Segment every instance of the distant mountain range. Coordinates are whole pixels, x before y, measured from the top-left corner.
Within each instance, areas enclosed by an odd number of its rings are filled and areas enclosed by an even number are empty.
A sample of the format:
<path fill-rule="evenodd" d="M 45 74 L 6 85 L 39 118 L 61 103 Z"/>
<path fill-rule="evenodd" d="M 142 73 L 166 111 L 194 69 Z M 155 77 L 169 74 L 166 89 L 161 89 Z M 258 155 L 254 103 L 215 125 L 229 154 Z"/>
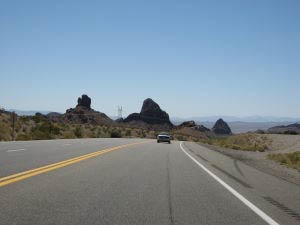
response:
<path fill-rule="evenodd" d="M 176 126 L 185 121 L 194 120 L 198 124 L 204 125 L 209 128 L 212 128 L 214 124 L 219 118 L 223 118 L 227 122 L 231 129 L 233 133 L 243 133 L 251 131 L 262 130 L 266 130 L 272 127 L 279 126 L 284 126 L 293 123 L 300 123 L 300 118 L 284 117 L 262 116 L 235 117 L 233 116 L 211 116 L 207 117 L 196 117 L 182 118 L 174 117 L 170 119 Z"/>
<path fill-rule="evenodd" d="M 34 110 L 25 110 L 11 109 L 7 109 L 7 111 L 12 112 L 14 112 L 20 116 L 30 116 L 34 115 L 38 112 L 45 115 L 51 112 L 52 112 L 52 111 Z"/>
<path fill-rule="evenodd" d="M 173 117 L 171 118 L 172 122 L 176 123 L 180 123 L 184 121 L 191 120 L 205 122 L 214 122 L 221 118 L 225 121 L 228 122 L 246 122 L 250 123 L 269 122 L 299 122 L 300 120 L 300 116 L 299 118 L 289 117 L 285 117 L 265 116 L 249 116 L 245 117 L 227 116 L 208 116 L 204 117 L 191 117 L 185 118 Z"/>
<path fill-rule="evenodd" d="M 231 129 L 233 133 L 242 133 L 260 130 L 268 130 L 268 129 L 273 127 L 289 125 L 290 124 L 294 122 L 246 122 L 234 121 L 232 122 L 227 122 Z M 212 128 L 214 124 L 214 122 L 197 122 L 197 124 L 201 124 L 209 128 Z"/>

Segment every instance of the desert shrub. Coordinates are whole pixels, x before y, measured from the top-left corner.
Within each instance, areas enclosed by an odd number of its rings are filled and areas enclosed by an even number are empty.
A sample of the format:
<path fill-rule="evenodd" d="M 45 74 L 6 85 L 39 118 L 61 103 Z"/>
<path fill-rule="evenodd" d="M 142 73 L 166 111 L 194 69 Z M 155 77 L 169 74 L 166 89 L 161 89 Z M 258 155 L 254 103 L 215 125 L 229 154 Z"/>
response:
<path fill-rule="evenodd" d="M 201 143 L 212 145 L 213 145 L 213 142 L 211 138 L 207 139 L 205 139 L 201 140 Z"/>
<path fill-rule="evenodd" d="M 184 136 L 180 135 L 176 135 L 175 138 L 176 140 L 183 141 L 187 141 L 187 138 Z"/>
<path fill-rule="evenodd" d="M 281 154 L 282 153 L 274 154 L 268 154 L 268 158 L 277 162 L 288 167 L 300 170 L 300 151 L 296 151 L 296 152 Z"/>
<path fill-rule="evenodd" d="M 286 130 L 286 132 L 285 130 L 283 134 L 292 135 L 297 135 L 298 133 L 294 130 Z"/>
<path fill-rule="evenodd" d="M 140 137 L 143 138 L 147 137 L 146 136 L 146 133 L 143 129 L 140 133 Z"/>
<path fill-rule="evenodd" d="M 122 136 L 121 131 L 117 129 L 115 129 L 111 131 L 110 136 L 112 138 L 121 138 Z"/>
<path fill-rule="evenodd" d="M 98 128 L 96 132 L 96 137 L 99 138 L 102 136 L 102 132 L 101 128 Z"/>
<path fill-rule="evenodd" d="M 84 137 L 83 136 L 83 132 L 81 126 L 77 126 L 74 131 L 74 133 L 75 137 L 80 138 Z"/>
<path fill-rule="evenodd" d="M 133 134 L 132 133 L 130 129 L 127 129 L 125 133 L 125 136 L 129 137 Z"/>
<path fill-rule="evenodd" d="M 20 123 L 16 123 L 15 127 L 15 131 L 16 133 L 20 131 L 21 130 L 21 126 Z"/>
<path fill-rule="evenodd" d="M 26 133 L 20 133 L 22 134 L 18 134 L 16 138 L 17 141 L 21 141 L 32 140 L 32 136 L 30 134 Z"/>
<path fill-rule="evenodd" d="M 51 139 L 55 138 L 55 136 L 60 134 L 60 129 L 56 124 L 55 126 L 52 122 L 46 121 L 45 121 L 38 124 L 34 127 L 32 129 L 32 139 L 42 140 L 45 139 Z"/>
<path fill-rule="evenodd" d="M 36 113 L 33 117 L 32 115 L 32 119 L 35 123 L 39 123 L 42 122 L 47 121 L 46 117 L 40 113 Z"/>
<path fill-rule="evenodd" d="M 103 130 L 104 133 L 108 133 L 108 127 L 104 126 L 102 130 Z"/>
<path fill-rule="evenodd" d="M 27 116 L 20 116 L 19 118 L 20 122 L 29 122 L 30 120 L 31 119 Z"/>
<path fill-rule="evenodd" d="M 268 149 L 268 145 L 270 141 L 266 136 L 255 134 L 237 134 L 239 135 L 235 135 L 226 137 L 222 137 L 210 138 L 210 139 L 205 141 L 205 140 L 201 142 L 204 142 L 208 144 L 215 145 L 226 148 L 228 148 L 236 150 L 257 151 L 263 152 Z"/>
<path fill-rule="evenodd" d="M 11 128 L 5 124 L 1 124 L 0 122 L 0 141 L 7 141 L 11 140 L 12 136 L 11 138 Z"/>
<path fill-rule="evenodd" d="M 68 124 L 64 123 L 61 123 L 60 126 L 62 129 L 69 129 L 70 128 Z"/>
<path fill-rule="evenodd" d="M 198 140 L 198 139 L 193 137 L 190 139 L 194 142 L 197 142 Z"/>
<path fill-rule="evenodd" d="M 149 131 L 148 134 L 149 138 L 151 138 L 156 139 L 157 137 L 158 136 L 154 134 L 157 134 L 153 131 Z"/>
<path fill-rule="evenodd" d="M 71 139 L 76 138 L 76 137 L 73 132 L 69 131 L 65 131 L 67 132 L 62 133 L 62 137 L 65 139 Z"/>
<path fill-rule="evenodd" d="M 255 132 L 258 134 L 265 134 L 265 131 L 260 129 Z"/>
<path fill-rule="evenodd" d="M 98 136 L 98 134 L 97 129 L 93 129 L 95 130 L 89 130 L 88 135 L 87 133 L 87 137 L 93 138 L 97 138 Z"/>
<path fill-rule="evenodd" d="M 55 125 L 51 125 L 51 130 L 50 130 L 52 134 L 57 135 L 61 134 L 60 133 L 60 128 L 59 127 Z"/>
<path fill-rule="evenodd" d="M 60 133 L 60 128 L 52 123 L 47 121 L 42 123 L 40 124 L 42 125 L 39 125 L 38 129 L 43 132 L 52 134 L 57 135 Z"/>
<path fill-rule="evenodd" d="M 51 137 L 50 133 L 46 133 L 36 129 L 35 128 L 32 132 L 32 139 L 37 140 L 41 140 L 52 139 L 52 135 Z"/>

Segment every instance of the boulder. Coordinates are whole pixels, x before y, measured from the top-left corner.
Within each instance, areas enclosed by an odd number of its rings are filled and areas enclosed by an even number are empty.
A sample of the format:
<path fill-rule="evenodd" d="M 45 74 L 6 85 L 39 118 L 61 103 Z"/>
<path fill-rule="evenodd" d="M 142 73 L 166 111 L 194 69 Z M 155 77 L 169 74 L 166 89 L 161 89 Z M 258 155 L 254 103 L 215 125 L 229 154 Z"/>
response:
<path fill-rule="evenodd" d="M 229 126 L 223 119 L 218 119 L 220 120 L 217 120 L 212 129 L 212 131 L 216 134 L 228 135 L 232 134 L 231 130 Z"/>

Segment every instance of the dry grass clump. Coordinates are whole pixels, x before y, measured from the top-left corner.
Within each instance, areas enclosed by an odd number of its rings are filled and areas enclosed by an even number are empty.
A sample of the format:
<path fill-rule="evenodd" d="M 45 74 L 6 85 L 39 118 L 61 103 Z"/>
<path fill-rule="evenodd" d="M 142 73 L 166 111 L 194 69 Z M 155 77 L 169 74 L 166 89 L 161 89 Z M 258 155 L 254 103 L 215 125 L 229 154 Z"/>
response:
<path fill-rule="evenodd" d="M 292 168 L 300 170 L 300 151 L 295 151 L 297 152 L 288 153 L 268 154 L 268 158 L 277 162 L 290 168 Z"/>
<path fill-rule="evenodd" d="M 9 114 L 1 113 L 0 116 L 0 141 L 10 140 L 11 138 L 11 134 L 12 130 L 11 127 L 10 118 Z"/>
<path fill-rule="evenodd" d="M 231 149 L 249 151 L 256 151 L 263 152 L 269 149 L 270 144 L 273 141 L 266 136 L 261 134 L 237 134 L 235 135 L 224 137 L 217 137 L 204 141 L 204 143 L 205 143 Z"/>

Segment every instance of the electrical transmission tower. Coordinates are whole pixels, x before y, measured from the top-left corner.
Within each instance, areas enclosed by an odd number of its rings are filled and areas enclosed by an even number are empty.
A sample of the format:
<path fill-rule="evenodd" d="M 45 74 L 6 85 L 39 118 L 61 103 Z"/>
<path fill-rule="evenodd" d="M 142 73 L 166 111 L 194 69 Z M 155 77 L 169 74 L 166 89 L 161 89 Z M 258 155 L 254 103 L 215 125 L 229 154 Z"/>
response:
<path fill-rule="evenodd" d="M 122 106 L 118 106 L 118 116 L 117 114 L 118 118 L 118 119 L 122 118 L 122 115 L 123 111 Z"/>

